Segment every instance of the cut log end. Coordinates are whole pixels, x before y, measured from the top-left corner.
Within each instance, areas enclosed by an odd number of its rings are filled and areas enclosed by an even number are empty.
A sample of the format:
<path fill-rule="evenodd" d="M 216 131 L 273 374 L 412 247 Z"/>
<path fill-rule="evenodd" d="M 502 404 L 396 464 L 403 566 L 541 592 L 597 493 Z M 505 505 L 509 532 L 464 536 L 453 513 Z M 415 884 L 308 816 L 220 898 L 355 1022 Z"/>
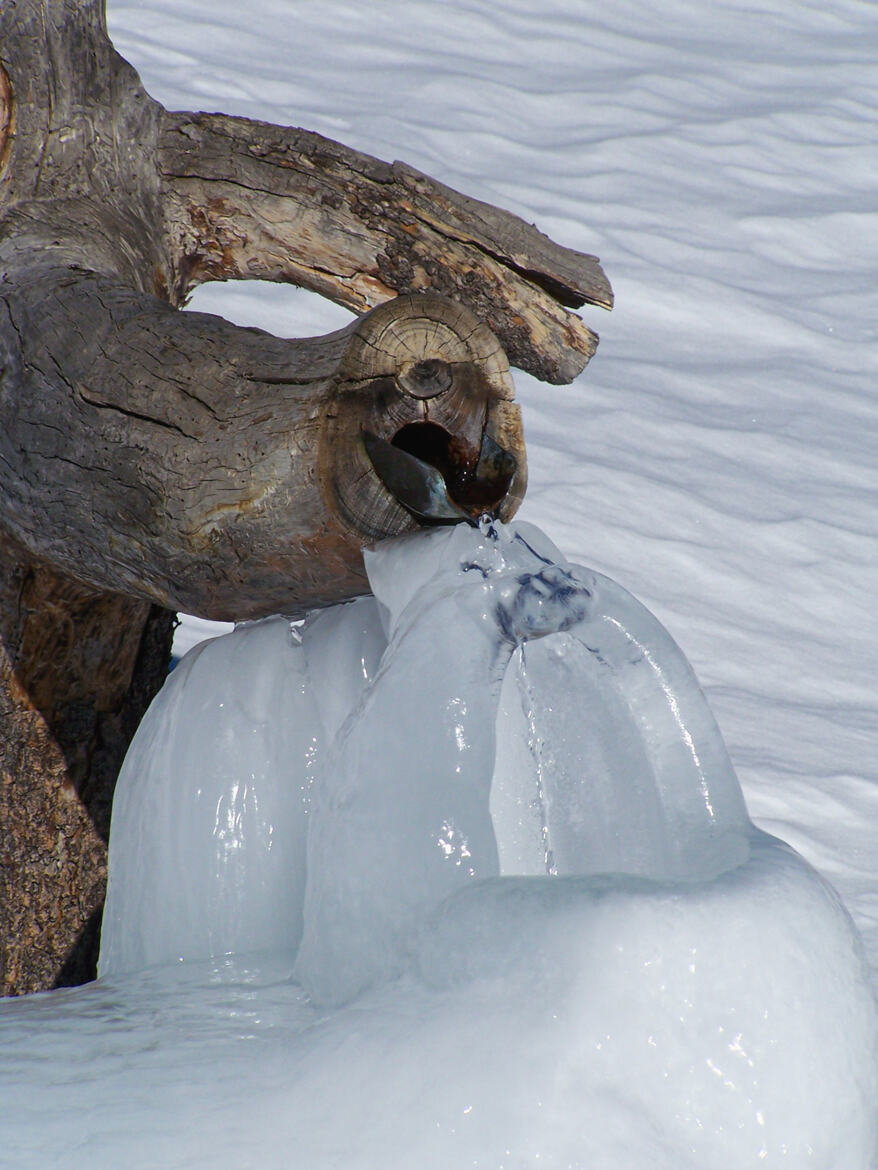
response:
<path fill-rule="evenodd" d="M 432 513 L 437 521 L 487 511 L 510 520 L 523 498 L 526 482 L 526 456 L 519 412 L 512 399 L 514 390 L 508 364 L 497 338 L 466 309 L 434 294 L 401 297 L 373 311 L 359 323 L 343 361 L 335 397 L 328 411 L 321 441 L 320 471 L 341 525 L 360 540 L 375 540 L 412 530 L 431 517 L 415 510 L 410 497 L 396 489 L 391 475 L 382 473 L 363 436 L 378 440 L 420 464 L 447 493 L 453 510 Z M 484 459 L 485 446 L 502 449 L 510 459 L 498 469 L 498 461 Z"/>
<path fill-rule="evenodd" d="M 467 310 L 434 294 L 409 295 L 386 303 L 338 333 L 290 342 L 203 314 L 184 314 L 97 276 L 64 271 L 9 287 L 0 319 L 0 344 L 9 356 L 0 395 L 10 427 L 0 446 L 0 486 L 11 502 L 8 526 L 29 555 L 99 589 L 123 593 L 206 617 L 241 619 L 326 606 L 367 592 L 361 548 L 379 539 L 412 530 L 423 522 L 473 518 L 484 510 L 508 520 L 523 496 L 526 474 L 525 450 L 509 369 L 496 337 Z M 389 456 L 414 470 L 414 495 L 394 474 L 383 474 L 364 446 L 366 432 L 393 449 Z M 163 356 L 143 386 L 130 378 L 130 354 Z M 42 373 L 67 361 L 71 381 L 53 381 Z M 42 425 L 46 416 L 68 420 L 62 445 L 56 427 Z M 105 525 L 106 540 L 93 536 L 98 524 Z"/>

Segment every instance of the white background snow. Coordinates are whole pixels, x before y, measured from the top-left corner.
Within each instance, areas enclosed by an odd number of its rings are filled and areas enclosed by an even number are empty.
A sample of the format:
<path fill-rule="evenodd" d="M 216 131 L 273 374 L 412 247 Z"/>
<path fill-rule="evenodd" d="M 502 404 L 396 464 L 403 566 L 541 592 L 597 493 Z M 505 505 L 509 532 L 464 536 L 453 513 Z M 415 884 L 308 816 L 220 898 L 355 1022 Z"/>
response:
<path fill-rule="evenodd" d="M 199 0 L 109 1 L 109 28 L 119 51 L 137 67 L 148 91 L 169 108 L 220 110 L 313 129 L 386 159 L 401 158 L 453 187 L 516 212 L 564 244 L 599 255 L 617 294 L 614 312 L 582 311 L 602 337 L 596 358 L 572 387 L 549 387 L 516 373 L 529 453 L 530 486 L 521 516 L 540 525 L 568 556 L 618 580 L 660 616 L 693 663 L 724 734 L 755 822 L 788 841 L 836 885 L 863 934 L 878 986 L 878 408 L 875 388 L 878 358 L 878 5 L 851 0 L 824 3 L 679 0 L 593 4 L 578 0 L 376 0 L 372 3 Z M 342 310 L 289 289 L 234 285 L 203 288 L 192 303 L 286 336 L 327 331 L 348 317 Z M 170 1140 L 164 1164 L 186 1166 L 184 1151 Z M 281 1012 L 264 1026 L 283 1029 Z"/>

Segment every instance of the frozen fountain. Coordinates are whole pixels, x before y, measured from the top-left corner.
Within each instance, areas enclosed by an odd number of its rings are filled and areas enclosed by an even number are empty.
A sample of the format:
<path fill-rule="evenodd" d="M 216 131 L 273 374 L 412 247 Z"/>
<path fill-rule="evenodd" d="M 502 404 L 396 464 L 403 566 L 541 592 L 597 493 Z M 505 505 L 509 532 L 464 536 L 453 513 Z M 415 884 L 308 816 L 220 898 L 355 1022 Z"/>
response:
<path fill-rule="evenodd" d="M 298 974 L 315 1000 L 343 1002 L 376 978 L 399 972 L 406 941 L 427 910 L 474 879 L 503 875 L 619 873 L 664 880 L 705 881 L 745 861 L 752 828 L 722 739 L 686 660 L 654 617 L 610 579 L 569 565 L 537 529 L 521 523 L 507 529 L 498 522 L 479 531 L 459 525 L 388 543 L 365 555 L 375 597 L 316 613 L 299 629 L 279 618 L 249 624 L 190 653 L 169 681 L 136 736 L 117 789 L 100 970 L 112 975 L 164 962 L 276 947 L 299 948 Z M 501 723 L 497 736 L 498 704 L 508 674 Z"/>
<path fill-rule="evenodd" d="M 613 581 L 568 562 L 529 524 L 487 524 L 426 530 L 366 554 L 373 597 L 313 614 L 299 627 L 280 617 L 245 625 L 190 652 L 170 677 L 135 738 L 116 791 L 100 979 L 93 987 L 8 1007 L 4 1097 L 22 1119 L 39 1107 L 45 1133 L 42 1162 L 13 1141 L 16 1167 L 49 1165 L 63 1145 L 69 1166 L 443 1167 L 468 1165 L 738 1170 L 746 1166 L 871 1170 L 878 1130 L 875 1008 L 857 934 L 833 890 L 787 846 L 752 827 L 725 746 L 690 667 L 658 620 Z M 33 1046 L 69 1070 L 33 1093 Z M 72 1093 L 77 1120 L 57 1121 L 63 1093 Z"/>

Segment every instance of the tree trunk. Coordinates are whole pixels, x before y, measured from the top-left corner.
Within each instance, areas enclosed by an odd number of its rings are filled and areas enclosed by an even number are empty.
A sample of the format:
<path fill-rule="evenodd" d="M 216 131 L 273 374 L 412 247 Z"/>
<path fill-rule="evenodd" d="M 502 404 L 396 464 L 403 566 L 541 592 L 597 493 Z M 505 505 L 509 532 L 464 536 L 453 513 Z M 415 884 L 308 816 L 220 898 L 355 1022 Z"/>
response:
<path fill-rule="evenodd" d="M 82 982 L 95 977 L 113 786 L 127 746 L 150 700 L 167 672 L 174 615 L 147 602 L 89 589 L 49 569 L 28 564 L 23 553 L 5 544 L 0 562 L 0 914 L 0 992 L 14 994 Z"/>
<path fill-rule="evenodd" d="M 144 92 L 133 69 L 112 50 L 99 0 L 5 0 L 0 9 L 0 634 L 0 972 L 6 994 L 88 979 L 94 971 L 113 784 L 127 743 L 167 667 L 174 609 L 230 619 L 304 610 L 365 592 L 362 545 L 415 527 L 423 513 L 405 478 L 413 472 L 439 499 L 438 515 L 513 514 L 525 490 L 525 449 L 504 348 L 519 366 L 550 382 L 570 381 L 588 361 L 598 339 L 570 308 L 611 304 L 611 291 L 596 259 L 560 247 L 510 214 L 460 195 L 401 163 L 384 163 L 309 132 L 216 115 L 167 112 Z M 200 281 L 259 277 L 309 287 L 364 315 L 349 328 L 322 338 L 286 341 L 206 315 L 176 312 Z"/>

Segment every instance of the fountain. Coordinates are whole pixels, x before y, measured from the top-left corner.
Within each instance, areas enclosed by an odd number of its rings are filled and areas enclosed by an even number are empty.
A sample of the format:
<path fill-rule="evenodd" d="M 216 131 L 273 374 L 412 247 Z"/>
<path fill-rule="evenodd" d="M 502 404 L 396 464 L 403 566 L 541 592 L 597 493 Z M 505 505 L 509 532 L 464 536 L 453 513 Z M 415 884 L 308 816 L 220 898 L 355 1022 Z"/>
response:
<path fill-rule="evenodd" d="M 753 827 L 718 729 L 687 661 L 658 621 L 615 582 L 571 563 L 532 525 L 486 522 L 429 529 L 376 547 L 365 558 L 374 596 L 312 614 L 301 625 L 280 617 L 249 623 L 190 652 L 170 677 L 135 737 L 116 792 L 99 982 L 89 987 L 3 1005 L 5 1128 L 16 1167 L 154 1165 L 287 1167 L 612 1166 L 631 1168 L 782 1166 L 870 1170 L 878 1138 L 875 1007 L 857 933 L 832 889 L 791 848 Z M 42 1120 L 37 1154 L 24 1136 L 37 1110 Z"/>

